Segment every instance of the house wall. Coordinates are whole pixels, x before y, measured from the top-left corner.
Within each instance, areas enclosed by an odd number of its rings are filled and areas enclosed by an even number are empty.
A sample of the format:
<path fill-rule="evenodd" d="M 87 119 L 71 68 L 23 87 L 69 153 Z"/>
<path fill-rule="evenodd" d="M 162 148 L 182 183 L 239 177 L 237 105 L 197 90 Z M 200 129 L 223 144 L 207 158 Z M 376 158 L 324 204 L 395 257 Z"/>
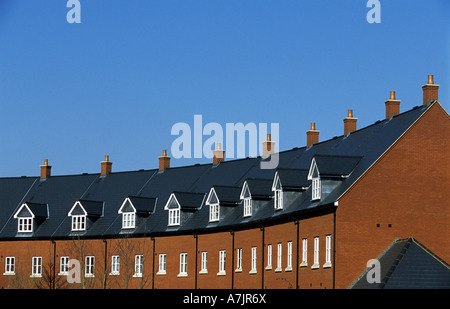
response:
<path fill-rule="evenodd" d="M 336 236 L 336 288 L 347 288 L 366 268 L 367 260 L 376 258 L 397 238 L 414 237 L 443 260 L 450 261 L 450 241 L 447 235 L 450 228 L 450 209 L 449 205 L 450 193 L 450 144 L 450 120 L 448 115 L 439 104 L 434 104 L 359 180 L 355 185 L 341 197 L 337 211 Z"/>

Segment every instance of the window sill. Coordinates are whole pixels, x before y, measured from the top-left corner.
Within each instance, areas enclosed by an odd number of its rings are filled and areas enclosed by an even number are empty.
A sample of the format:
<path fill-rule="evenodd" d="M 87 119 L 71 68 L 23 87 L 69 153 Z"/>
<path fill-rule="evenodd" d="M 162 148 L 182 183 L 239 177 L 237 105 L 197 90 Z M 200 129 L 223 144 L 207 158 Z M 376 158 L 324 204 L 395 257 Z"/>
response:
<path fill-rule="evenodd" d="M 121 274 L 118 272 L 112 272 L 108 275 L 113 276 L 118 276 Z"/>
<path fill-rule="evenodd" d="M 242 268 L 238 268 L 234 270 L 236 271 L 234 272 L 238 273 L 241 273 L 242 272 Z"/>
<path fill-rule="evenodd" d="M 208 271 L 206 270 L 203 270 L 199 271 L 199 274 L 208 274 Z"/>
<path fill-rule="evenodd" d="M 300 265 L 300 267 L 307 267 L 308 266 L 307 262 L 302 262 Z"/>
<path fill-rule="evenodd" d="M 131 277 L 136 278 L 142 278 L 143 276 L 141 273 L 137 274 L 136 273 Z"/>
<path fill-rule="evenodd" d="M 40 274 L 33 274 L 35 275 L 30 275 L 30 278 L 42 278 L 42 275 Z"/>
<path fill-rule="evenodd" d="M 257 270 L 250 270 L 249 273 L 250 275 L 257 274 Z"/>
<path fill-rule="evenodd" d="M 177 277 L 181 278 L 184 277 L 188 277 L 187 273 L 180 273 L 182 274 L 178 274 Z"/>
<path fill-rule="evenodd" d="M 83 277 L 88 278 L 95 278 L 95 275 L 91 274 L 85 274 L 85 276 Z"/>
<path fill-rule="evenodd" d="M 224 271 L 219 271 L 217 274 L 217 276 L 225 276 L 226 274 L 226 272 Z"/>
<path fill-rule="evenodd" d="M 327 263 L 323 265 L 323 268 L 331 268 L 332 266 L 332 264 L 331 263 Z"/>
<path fill-rule="evenodd" d="M 155 274 L 158 275 L 166 275 L 166 271 L 159 271 Z"/>
<path fill-rule="evenodd" d="M 6 272 L 2 274 L 5 276 L 14 276 L 15 274 L 15 272 Z"/>
<path fill-rule="evenodd" d="M 285 270 L 285 272 L 292 272 L 292 267 L 286 267 Z"/>
<path fill-rule="evenodd" d="M 267 265 L 269 266 L 266 266 L 265 270 L 272 270 L 272 266 L 271 265 Z"/>
<path fill-rule="evenodd" d="M 275 272 L 282 272 L 282 268 L 277 268 L 276 267 Z"/>
<path fill-rule="evenodd" d="M 319 264 L 315 264 L 311 266 L 311 269 L 319 269 L 320 267 L 320 265 Z"/>

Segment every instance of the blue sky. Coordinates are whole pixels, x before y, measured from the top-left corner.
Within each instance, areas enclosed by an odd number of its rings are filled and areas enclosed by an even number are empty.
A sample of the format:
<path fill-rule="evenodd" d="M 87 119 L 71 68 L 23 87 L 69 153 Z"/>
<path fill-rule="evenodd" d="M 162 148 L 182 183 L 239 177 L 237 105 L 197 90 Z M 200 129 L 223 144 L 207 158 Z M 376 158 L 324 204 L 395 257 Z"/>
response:
<path fill-rule="evenodd" d="M 439 100 L 446 110 L 450 111 L 450 17 L 450 0 L 381 0 L 381 24 L 371 24 L 366 21 L 367 0 L 320 1 L 276 0 L 141 0 L 81 0 L 81 24 L 69 24 L 66 19 L 67 9 L 65 0 L 40 1 L 0 0 L 0 125 L 0 177 L 36 176 L 45 158 L 49 159 L 53 175 L 95 173 L 100 172 L 100 163 L 108 153 L 113 164 L 113 171 L 121 171 L 157 168 L 162 149 L 169 149 L 176 136 L 171 135 L 171 128 L 177 121 L 193 125 L 194 114 L 202 114 L 203 123 L 216 122 L 225 127 L 225 123 L 279 123 L 279 150 L 285 150 L 306 145 L 306 132 L 313 121 L 320 132 L 320 141 L 343 134 L 343 119 L 349 109 L 353 109 L 359 129 L 385 117 L 384 103 L 389 97 L 389 91 L 394 90 L 401 101 L 401 112 L 422 104 L 422 85 L 426 83 L 428 74 L 434 74 L 435 83 L 440 84 Z M 172 159 L 172 166 L 211 162 L 207 158 Z"/>

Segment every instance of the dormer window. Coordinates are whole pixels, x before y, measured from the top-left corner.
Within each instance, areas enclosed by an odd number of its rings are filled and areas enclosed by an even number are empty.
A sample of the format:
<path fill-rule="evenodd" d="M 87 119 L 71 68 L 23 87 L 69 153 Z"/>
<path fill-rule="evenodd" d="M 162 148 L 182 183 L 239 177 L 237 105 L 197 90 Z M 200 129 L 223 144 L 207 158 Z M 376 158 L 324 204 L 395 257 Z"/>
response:
<path fill-rule="evenodd" d="M 122 213 L 122 228 L 124 229 L 131 228 L 135 228 L 135 213 L 133 212 L 126 212 Z"/>
<path fill-rule="evenodd" d="M 248 217 L 252 215 L 252 199 L 247 181 L 245 181 L 243 186 L 240 197 L 242 199 L 243 203 L 243 215 L 244 217 Z"/>
<path fill-rule="evenodd" d="M 206 201 L 206 205 L 209 205 L 209 222 L 215 222 L 219 221 L 220 215 L 220 207 L 219 200 L 217 196 L 217 194 L 214 188 L 211 188 Z"/>
<path fill-rule="evenodd" d="M 72 218 L 72 231 L 85 231 L 86 229 L 86 215 L 73 215 Z"/>
<path fill-rule="evenodd" d="M 75 232 L 79 232 L 86 231 L 88 223 L 88 217 L 91 221 L 95 221 L 98 218 L 103 215 L 103 202 L 98 201 L 80 200 L 81 201 L 76 201 L 74 205 L 71 209 L 68 214 L 71 218 L 71 231 Z"/>
<path fill-rule="evenodd" d="M 315 158 L 313 158 L 311 164 L 310 169 L 308 175 L 308 180 L 311 180 L 312 182 L 311 186 L 312 190 L 312 200 L 320 200 L 321 198 L 321 181 L 319 172 Z"/>
<path fill-rule="evenodd" d="M 280 174 L 276 173 L 275 176 L 272 188 L 272 190 L 274 193 L 274 208 L 275 210 L 279 210 L 283 209 L 283 192 L 279 175 Z"/>
<path fill-rule="evenodd" d="M 209 207 L 209 222 L 219 222 L 221 217 L 226 217 L 234 207 L 238 206 L 240 202 L 240 194 L 241 190 L 239 187 L 229 186 L 216 185 L 210 188 L 209 195 L 207 195 L 205 204 Z"/>
<path fill-rule="evenodd" d="M 168 225 L 171 226 L 176 226 L 180 225 L 180 205 L 176 198 L 175 194 L 172 193 L 169 199 L 164 208 L 166 210 L 168 210 Z"/>
<path fill-rule="evenodd" d="M 122 215 L 122 229 L 134 229 L 136 226 L 138 218 L 147 216 L 154 212 L 156 203 L 156 198 L 141 197 L 133 196 L 128 196 L 124 201 L 118 211 L 118 213 Z"/>
<path fill-rule="evenodd" d="M 14 215 L 14 218 L 17 219 L 17 233 L 32 233 L 34 228 L 35 223 L 38 224 L 43 222 L 48 216 L 48 212 L 47 205 L 43 204 L 33 203 L 28 202 L 23 204 Z"/>

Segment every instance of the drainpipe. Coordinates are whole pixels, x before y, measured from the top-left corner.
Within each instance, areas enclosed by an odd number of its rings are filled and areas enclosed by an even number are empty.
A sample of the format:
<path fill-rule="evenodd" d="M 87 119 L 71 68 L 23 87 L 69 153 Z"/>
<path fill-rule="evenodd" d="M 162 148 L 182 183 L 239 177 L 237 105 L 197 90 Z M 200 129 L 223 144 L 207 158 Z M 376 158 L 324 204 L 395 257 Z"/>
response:
<path fill-rule="evenodd" d="M 232 237 L 232 254 L 231 258 L 232 260 L 231 281 L 231 289 L 234 289 L 234 273 L 235 268 L 234 264 L 235 250 L 235 238 L 234 231 L 230 231 L 230 233 Z"/>
<path fill-rule="evenodd" d="M 296 245 L 296 264 L 295 262 L 296 268 L 296 289 L 299 289 L 299 264 L 298 266 L 299 260 L 299 222 L 297 219 L 294 223 L 297 227 Z"/>
<path fill-rule="evenodd" d="M 261 272 L 261 285 L 262 283 L 261 289 L 264 289 L 264 270 L 265 272 L 264 266 L 265 262 L 264 255 L 265 237 L 265 230 L 264 226 L 261 226 L 260 229 L 262 233 L 262 255 Z"/>

